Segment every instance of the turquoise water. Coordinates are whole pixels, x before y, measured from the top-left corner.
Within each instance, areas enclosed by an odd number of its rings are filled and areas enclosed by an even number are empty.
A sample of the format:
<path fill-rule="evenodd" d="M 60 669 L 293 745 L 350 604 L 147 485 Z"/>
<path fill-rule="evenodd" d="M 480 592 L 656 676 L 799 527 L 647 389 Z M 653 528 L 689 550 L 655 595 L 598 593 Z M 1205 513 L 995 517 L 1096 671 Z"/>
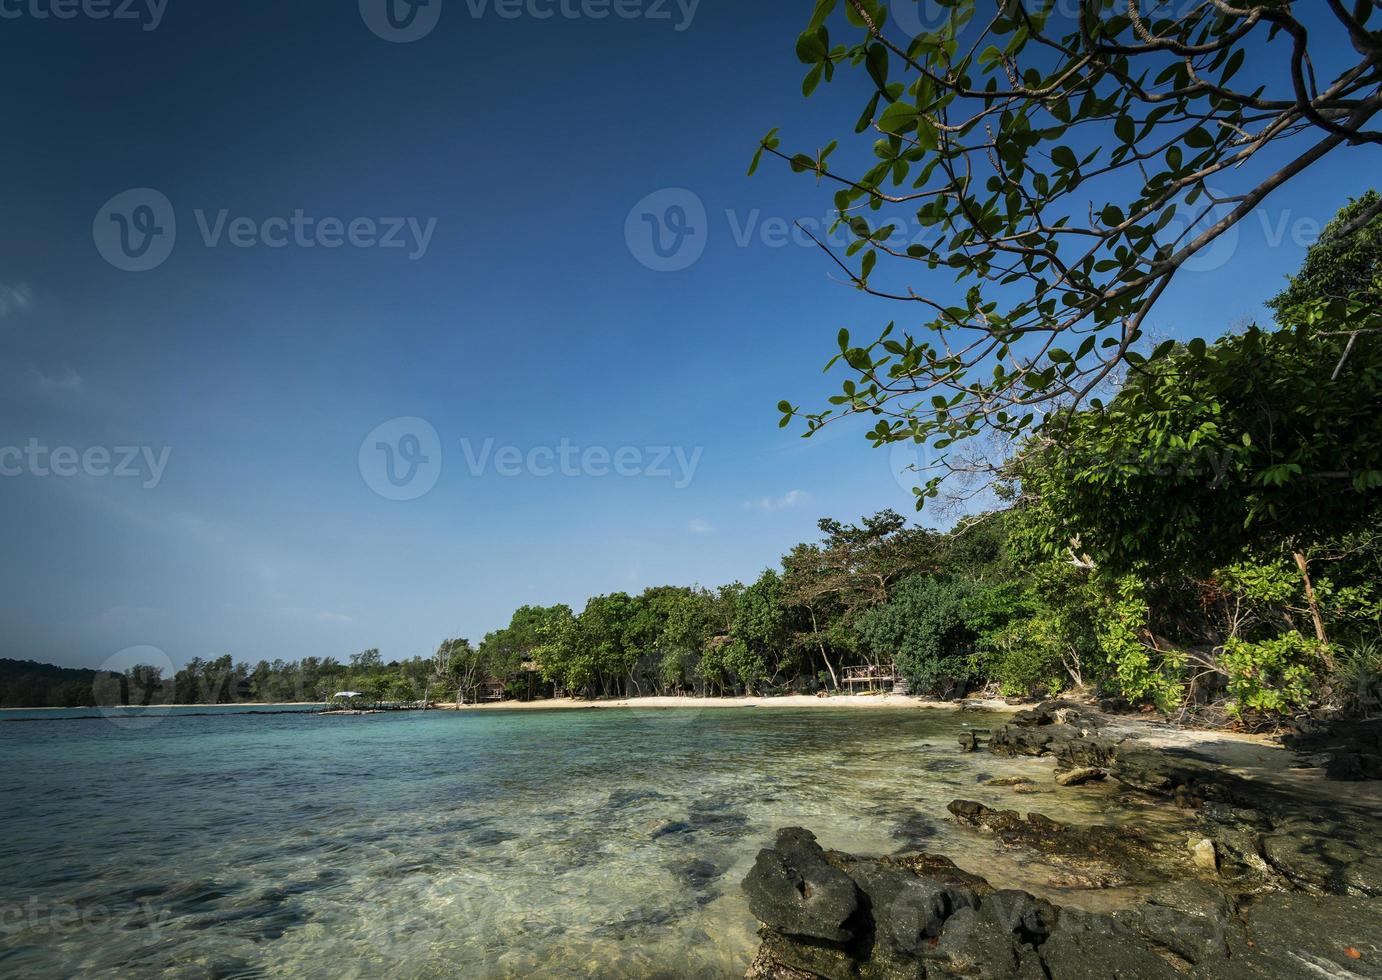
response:
<path fill-rule="evenodd" d="M 1031 885 L 1032 867 L 945 823 L 945 804 L 958 795 L 1011 806 L 1010 791 L 980 785 L 985 777 L 1032 772 L 1031 764 L 957 754 L 953 737 L 970 720 L 950 711 L 715 709 L 407 713 L 341 717 L 294 715 L 163 716 L 144 726 L 105 720 L 0 723 L 4 791 L 0 809 L 0 974 L 15 976 L 526 976 L 741 976 L 755 946 L 754 923 L 738 884 L 776 828 L 796 824 L 812 828 L 826 846 L 868 854 L 926 847 L 1008 882 Z M 1059 814 L 1052 796 L 1024 798 L 1023 807 Z M 1099 801 L 1080 797 L 1092 814 Z"/>

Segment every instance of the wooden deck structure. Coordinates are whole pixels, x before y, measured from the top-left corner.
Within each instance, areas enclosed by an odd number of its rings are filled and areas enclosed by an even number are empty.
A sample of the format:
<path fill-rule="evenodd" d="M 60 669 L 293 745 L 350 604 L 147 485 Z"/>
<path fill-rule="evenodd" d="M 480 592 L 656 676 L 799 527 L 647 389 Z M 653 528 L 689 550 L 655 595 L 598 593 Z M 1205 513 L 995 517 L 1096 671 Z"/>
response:
<path fill-rule="evenodd" d="M 886 691 L 905 695 L 909 690 L 908 682 L 896 670 L 893 664 L 867 665 L 845 668 L 842 679 L 845 689 L 850 693 L 874 693 Z"/>

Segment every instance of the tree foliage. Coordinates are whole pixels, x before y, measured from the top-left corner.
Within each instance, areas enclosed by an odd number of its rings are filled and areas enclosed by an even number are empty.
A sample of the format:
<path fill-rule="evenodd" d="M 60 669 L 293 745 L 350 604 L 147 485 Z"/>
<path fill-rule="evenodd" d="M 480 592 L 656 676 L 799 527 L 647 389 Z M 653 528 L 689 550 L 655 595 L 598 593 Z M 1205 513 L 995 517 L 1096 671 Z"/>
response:
<path fill-rule="evenodd" d="M 958 441 L 986 433 L 1015 438 L 1031 430 L 1049 405 L 1078 406 L 1095 397 L 1121 365 L 1142 365 L 1138 344 L 1145 318 L 1191 259 L 1322 158 L 1382 141 L 1374 119 L 1382 108 L 1379 0 L 1352 0 L 1165 3 L 1087 0 L 1074 9 L 1051 0 L 936 0 L 925 7 L 945 15 L 929 29 L 915 0 L 819 0 L 795 50 L 808 69 L 803 92 L 850 77 L 864 102 L 854 133 L 871 141 L 871 165 L 836 141 L 814 151 L 785 151 L 776 130 L 763 139 L 750 173 L 767 153 L 834 187 L 839 224 L 852 240 L 836 262 L 856 288 L 898 304 L 894 320 L 868 343 L 841 329 L 836 358 L 850 374 L 828 408 L 813 411 L 782 401 L 782 425 L 803 418 L 809 435 L 840 416 L 869 415 L 874 445 L 910 439 L 944 452 Z M 1382 208 L 1372 199 L 1334 236 L 1341 243 Z M 951 461 L 942 454 L 937 474 L 918 490 L 918 504 L 935 495 Z"/>

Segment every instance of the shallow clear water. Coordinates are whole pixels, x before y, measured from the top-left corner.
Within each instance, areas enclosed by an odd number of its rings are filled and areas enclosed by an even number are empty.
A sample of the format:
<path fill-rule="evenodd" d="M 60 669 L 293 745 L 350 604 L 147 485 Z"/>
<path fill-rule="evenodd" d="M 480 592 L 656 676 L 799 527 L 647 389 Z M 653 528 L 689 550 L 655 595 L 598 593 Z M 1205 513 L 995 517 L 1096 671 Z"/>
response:
<path fill-rule="evenodd" d="M 0 723 L 4 791 L 0 806 L 0 975 L 360 976 L 741 976 L 757 940 L 738 884 L 776 828 L 795 824 L 813 829 L 824 845 L 863 854 L 923 849 L 944 853 L 997 882 L 1039 890 L 1047 870 L 945 820 L 945 805 L 957 796 L 1068 817 L 1073 809 L 1093 818 L 1104 804 L 1098 793 L 1012 797 L 1011 790 L 981 785 L 988 776 L 1041 775 L 1033 763 L 957 753 L 954 735 L 975 718 L 944 710 L 807 710 L 728 708 L 707 710 L 621 710 L 410 713 L 343 717 L 300 715 L 167 716 L 142 726 L 105 720 Z"/>

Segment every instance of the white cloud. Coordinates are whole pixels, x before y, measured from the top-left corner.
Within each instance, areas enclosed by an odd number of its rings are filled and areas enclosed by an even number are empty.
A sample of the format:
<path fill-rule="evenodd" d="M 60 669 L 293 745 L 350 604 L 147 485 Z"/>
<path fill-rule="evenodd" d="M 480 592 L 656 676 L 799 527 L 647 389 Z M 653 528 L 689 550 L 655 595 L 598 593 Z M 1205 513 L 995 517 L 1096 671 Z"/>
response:
<path fill-rule="evenodd" d="M 779 497 L 765 497 L 747 504 L 746 507 L 771 512 L 794 507 L 809 500 L 810 496 L 806 491 L 794 489 Z"/>
<path fill-rule="evenodd" d="M 143 625 L 163 617 L 167 612 L 159 608 L 126 606 L 121 605 L 108 608 L 88 618 L 83 625 L 92 629 L 103 631 L 117 631 Z"/>
<path fill-rule="evenodd" d="M 709 521 L 697 518 L 691 521 L 688 526 L 688 530 L 691 534 L 700 535 L 710 534 L 715 532 L 715 528 Z"/>
<path fill-rule="evenodd" d="M 80 391 L 85 383 L 79 373 L 68 365 L 51 375 L 35 366 L 30 366 L 30 374 L 37 386 L 43 390 L 66 391 Z"/>
<path fill-rule="evenodd" d="M 33 305 L 33 298 L 31 290 L 26 285 L 11 286 L 0 282 L 0 318 L 6 317 L 13 312 L 24 312 L 30 310 Z"/>
<path fill-rule="evenodd" d="M 300 607 L 287 607 L 281 610 L 282 614 L 290 618 L 308 620 L 321 624 L 351 624 L 355 622 L 353 617 L 333 611 Z"/>

